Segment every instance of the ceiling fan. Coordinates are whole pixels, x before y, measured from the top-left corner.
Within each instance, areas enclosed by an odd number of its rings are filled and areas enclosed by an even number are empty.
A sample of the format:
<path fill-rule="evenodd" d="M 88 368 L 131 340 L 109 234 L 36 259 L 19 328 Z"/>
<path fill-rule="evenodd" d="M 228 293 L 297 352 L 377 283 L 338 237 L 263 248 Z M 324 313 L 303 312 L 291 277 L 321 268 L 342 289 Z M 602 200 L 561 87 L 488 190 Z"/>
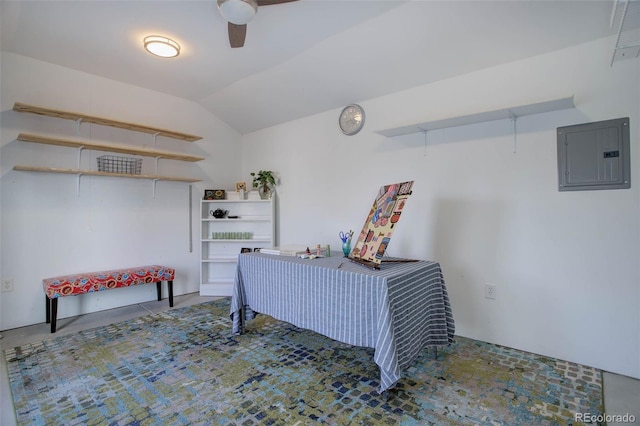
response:
<path fill-rule="evenodd" d="M 251 21 L 257 12 L 258 6 L 265 6 L 291 2 L 298 0 L 217 0 L 218 7 L 222 15 L 228 22 L 228 29 L 229 41 L 232 48 L 236 48 L 243 47 L 245 41 L 247 28 L 247 23 Z"/>

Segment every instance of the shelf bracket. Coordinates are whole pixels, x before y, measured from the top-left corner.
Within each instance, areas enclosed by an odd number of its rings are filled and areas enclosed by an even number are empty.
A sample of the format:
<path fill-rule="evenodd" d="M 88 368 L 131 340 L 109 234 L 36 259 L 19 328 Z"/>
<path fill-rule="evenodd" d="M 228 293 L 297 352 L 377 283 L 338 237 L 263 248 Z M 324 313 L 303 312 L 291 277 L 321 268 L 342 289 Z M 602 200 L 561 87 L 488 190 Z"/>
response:
<path fill-rule="evenodd" d="M 427 135 L 428 131 L 427 129 L 423 129 L 421 128 L 422 132 L 423 130 L 424 142 L 424 152 L 423 156 L 426 157 L 427 155 Z"/>
<path fill-rule="evenodd" d="M 77 176 L 77 197 L 81 196 L 80 195 L 80 186 L 81 178 L 83 174 L 82 173 L 78 173 Z"/>
<path fill-rule="evenodd" d="M 156 183 L 161 179 L 153 179 L 153 198 L 155 198 L 156 194 Z"/>
<path fill-rule="evenodd" d="M 512 128 L 513 135 L 513 154 L 517 153 L 517 121 L 518 117 L 510 110 L 509 109 L 510 120 L 511 118 L 513 129 Z"/>
<path fill-rule="evenodd" d="M 81 126 L 82 122 L 82 118 L 79 118 L 75 120 L 76 124 L 77 124 L 76 129 L 77 136 L 79 137 L 80 135 Z"/>
<path fill-rule="evenodd" d="M 630 2 L 629 0 L 624 2 L 624 8 L 623 8 L 617 33 L 616 41 L 613 54 L 610 63 L 610 67 L 612 67 L 615 61 L 615 56 L 616 51 L 620 46 L 620 42 L 624 26 L 625 20 Z M 612 12 L 611 23 L 613 27 L 614 16 L 617 6 L 617 1 L 614 4 L 614 9 Z"/>
<path fill-rule="evenodd" d="M 157 137 L 158 136 L 160 135 L 160 132 L 155 132 L 157 133 L 153 133 L 153 145 L 154 149 L 156 147 Z"/>
<path fill-rule="evenodd" d="M 77 160 L 78 167 L 76 168 L 80 169 L 81 167 L 81 157 L 84 146 L 80 146 L 77 148 L 78 154 L 78 162 Z M 81 196 L 80 195 L 80 188 L 81 184 L 80 184 L 82 173 L 78 173 L 77 176 L 77 197 Z"/>
<path fill-rule="evenodd" d="M 84 146 L 80 146 L 77 148 L 78 154 L 78 159 L 77 164 L 79 170 L 81 167 L 81 155 L 84 148 Z"/>
<path fill-rule="evenodd" d="M 188 210 L 189 230 L 189 253 L 193 253 L 193 211 L 192 186 L 194 186 L 190 184 L 189 186 L 188 199 L 189 206 Z"/>
<path fill-rule="evenodd" d="M 155 174 L 158 174 L 158 171 L 159 159 L 163 158 L 161 156 L 157 156 L 153 158 L 155 158 Z"/>

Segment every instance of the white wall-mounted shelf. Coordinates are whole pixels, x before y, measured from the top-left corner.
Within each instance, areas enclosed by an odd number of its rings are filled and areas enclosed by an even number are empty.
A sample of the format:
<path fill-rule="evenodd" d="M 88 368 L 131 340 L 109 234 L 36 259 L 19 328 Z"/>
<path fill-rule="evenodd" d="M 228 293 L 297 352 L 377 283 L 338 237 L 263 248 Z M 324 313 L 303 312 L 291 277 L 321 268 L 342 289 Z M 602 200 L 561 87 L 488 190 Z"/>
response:
<path fill-rule="evenodd" d="M 514 120 L 519 117 L 564 109 L 574 108 L 574 96 L 561 98 L 503 109 L 488 111 L 436 120 L 376 131 L 379 134 L 388 137 L 392 137 L 418 133 L 422 133 L 433 130 L 460 126 L 504 119 L 510 119 Z"/>

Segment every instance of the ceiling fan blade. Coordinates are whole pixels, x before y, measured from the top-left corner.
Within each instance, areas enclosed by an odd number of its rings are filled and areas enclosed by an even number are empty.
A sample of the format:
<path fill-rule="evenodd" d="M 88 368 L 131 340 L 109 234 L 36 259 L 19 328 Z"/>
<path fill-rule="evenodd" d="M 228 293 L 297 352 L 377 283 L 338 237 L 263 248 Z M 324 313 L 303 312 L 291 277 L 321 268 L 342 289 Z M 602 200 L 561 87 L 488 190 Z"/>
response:
<path fill-rule="evenodd" d="M 228 22 L 228 30 L 229 40 L 231 48 L 238 48 L 243 47 L 245 42 L 247 29 L 247 25 L 245 24 L 239 25 Z M 256 2 L 258 6 L 264 6 L 273 5 L 292 2 L 298 0 L 250 0 L 252 1 L 254 9 Z M 218 7 L 222 10 L 221 6 L 224 2 L 224 0 L 218 0 Z"/>
<path fill-rule="evenodd" d="M 246 24 L 242 25 L 238 25 L 228 22 L 228 30 L 229 40 L 231 48 L 239 48 L 244 46 L 246 36 L 247 26 Z"/>
<path fill-rule="evenodd" d="M 296 1 L 298 0 L 257 0 L 258 6 L 263 6 L 274 5 Z"/>

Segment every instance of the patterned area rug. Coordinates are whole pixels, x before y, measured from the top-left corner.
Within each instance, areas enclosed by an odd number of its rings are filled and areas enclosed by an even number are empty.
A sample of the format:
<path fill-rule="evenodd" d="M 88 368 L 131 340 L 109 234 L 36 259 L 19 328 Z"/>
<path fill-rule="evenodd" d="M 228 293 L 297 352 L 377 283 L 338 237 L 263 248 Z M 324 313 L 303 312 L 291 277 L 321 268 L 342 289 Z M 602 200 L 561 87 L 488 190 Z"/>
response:
<path fill-rule="evenodd" d="M 459 337 L 454 344 L 436 354 L 425 350 L 385 400 L 377 391 L 379 372 L 374 362 L 372 349 L 349 346 L 263 315 L 248 323 L 246 335 L 232 336 L 228 298 L 201 304 L 6 350 L 5 354 L 18 424 L 191 425 L 196 424 L 253 425 L 296 425 L 319 424 L 342 425 L 461 425 L 533 425 L 574 424 L 574 413 L 603 413 L 601 372 L 596 369 Z"/>

